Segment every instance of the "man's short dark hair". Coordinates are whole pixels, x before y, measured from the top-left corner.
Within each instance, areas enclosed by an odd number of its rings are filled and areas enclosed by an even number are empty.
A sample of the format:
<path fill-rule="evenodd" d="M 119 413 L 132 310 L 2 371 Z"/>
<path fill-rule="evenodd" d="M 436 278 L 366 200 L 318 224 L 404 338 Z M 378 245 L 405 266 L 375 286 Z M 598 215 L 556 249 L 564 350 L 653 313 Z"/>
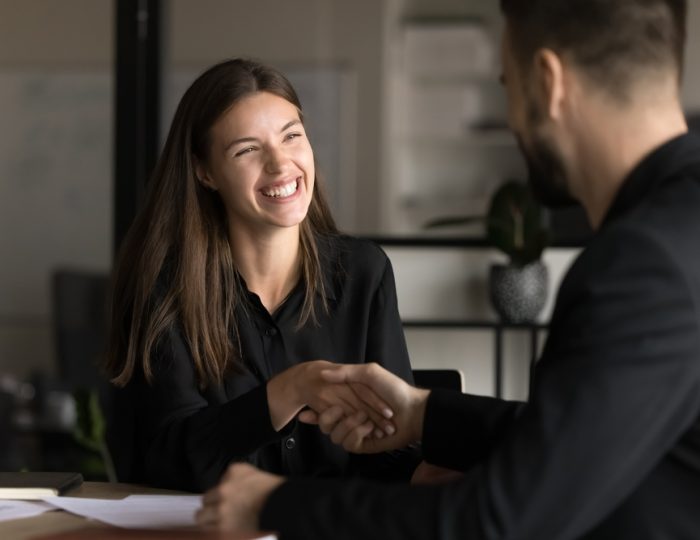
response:
<path fill-rule="evenodd" d="M 623 98 L 635 78 L 648 71 L 673 68 L 681 75 L 685 42 L 686 0 L 501 0 L 501 7 L 508 23 L 511 49 L 521 68 L 528 68 L 537 49 L 545 47 L 569 58 L 598 84 Z"/>

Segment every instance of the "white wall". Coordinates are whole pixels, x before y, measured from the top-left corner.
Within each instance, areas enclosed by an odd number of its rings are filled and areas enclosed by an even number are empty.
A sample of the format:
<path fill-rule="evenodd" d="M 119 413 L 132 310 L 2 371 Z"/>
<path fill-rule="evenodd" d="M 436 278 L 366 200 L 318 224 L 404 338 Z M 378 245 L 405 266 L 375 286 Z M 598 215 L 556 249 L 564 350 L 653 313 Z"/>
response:
<path fill-rule="evenodd" d="M 476 320 L 495 320 L 496 316 L 489 303 L 487 278 L 490 264 L 503 262 L 502 255 L 490 249 L 430 248 L 385 247 L 394 268 L 400 312 L 403 319 Z M 493 331 L 474 329 L 467 330 L 459 329 L 442 330 L 408 328 L 406 334 L 411 362 L 415 368 L 445 368 L 460 369 L 465 375 L 465 391 L 485 395 L 493 395 L 494 350 Z M 518 329 L 505 332 L 504 345 L 504 392 L 508 399 L 526 399 L 527 392 L 530 344 L 528 334 Z M 550 249 L 545 252 L 544 261 L 549 270 L 550 288 L 548 300 L 539 318 L 542 322 L 549 319 L 560 281 L 579 251 L 574 249 Z M 539 340 L 540 347 L 546 336 L 544 331 Z"/>

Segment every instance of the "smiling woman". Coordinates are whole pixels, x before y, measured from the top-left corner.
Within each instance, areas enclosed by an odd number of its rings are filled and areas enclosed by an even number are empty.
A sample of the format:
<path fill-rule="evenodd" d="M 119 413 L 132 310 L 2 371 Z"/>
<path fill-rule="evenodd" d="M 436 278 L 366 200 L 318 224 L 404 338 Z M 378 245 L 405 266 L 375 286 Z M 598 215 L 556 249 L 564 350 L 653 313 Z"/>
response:
<path fill-rule="evenodd" d="M 299 238 L 297 227 L 303 220 L 311 202 L 314 187 L 315 173 L 313 153 L 297 109 L 291 102 L 270 92 L 262 91 L 243 98 L 224 113 L 211 128 L 211 146 L 209 160 L 199 163 L 197 170 L 198 179 L 206 186 L 220 194 L 228 216 L 229 234 L 251 236 L 273 234 L 279 236 L 283 232 L 276 229 L 282 228 L 293 245 Z"/>
<path fill-rule="evenodd" d="M 254 61 L 235 59 L 213 66 L 192 83 L 178 106 L 143 209 L 126 238 L 115 270 L 108 369 L 116 388 L 117 412 L 109 425 L 109 437 L 119 480 L 200 491 L 216 483 L 231 461 L 247 461 L 278 474 L 324 476 L 357 475 L 408 480 L 417 462 L 416 453 L 409 449 L 368 458 L 352 457 L 313 427 L 296 422 L 296 415 L 306 407 L 319 411 L 336 404 L 380 435 L 392 432 L 388 409 L 374 394 L 359 396 L 350 386 L 325 383 L 319 374 L 331 362 L 349 363 L 378 362 L 410 382 L 411 372 L 397 304 L 393 272 L 387 256 L 376 246 L 338 233 L 316 174 L 312 149 L 306 135 L 300 103 L 294 90 L 282 73 Z"/>

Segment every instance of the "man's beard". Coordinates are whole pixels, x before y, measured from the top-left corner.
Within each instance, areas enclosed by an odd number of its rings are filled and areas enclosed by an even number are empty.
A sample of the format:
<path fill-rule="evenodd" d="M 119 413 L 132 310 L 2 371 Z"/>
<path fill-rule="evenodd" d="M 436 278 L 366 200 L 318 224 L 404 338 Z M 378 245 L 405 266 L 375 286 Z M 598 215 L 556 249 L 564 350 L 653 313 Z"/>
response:
<path fill-rule="evenodd" d="M 550 143 L 541 135 L 537 134 L 537 129 L 543 121 L 544 115 L 534 99 L 530 99 L 527 111 L 530 135 L 530 145 L 526 144 L 522 134 L 515 134 L 522 154 L 526 162 L 528 173 L 528 182 L 536 198 L 545 206 L 551 208 L 560 208 L 578 204 L 571 194 L 568 184 L 564 164 Z"/>
<path fill-rule="evenodd" d="M 535 140 L 530 147 L 526 146 L 521 136 L 516 135 L 521 152 L 526 162 L 528 175 L 528 182 L 536 198 L 545 206 L 549 208 L 560 208 L 578 204 L 569 189 L 563 164 L 554 151 L 544 140 L 540 139 Z"/>

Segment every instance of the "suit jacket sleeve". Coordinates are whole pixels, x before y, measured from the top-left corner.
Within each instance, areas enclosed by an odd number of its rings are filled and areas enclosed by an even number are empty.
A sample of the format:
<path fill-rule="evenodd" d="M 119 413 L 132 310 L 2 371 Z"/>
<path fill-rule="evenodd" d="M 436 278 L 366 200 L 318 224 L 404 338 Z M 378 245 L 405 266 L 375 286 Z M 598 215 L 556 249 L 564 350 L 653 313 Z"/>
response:
<path fill-rule="evenodd" d="M 424 425 L 425 448 L 432 459 L 468 468 L 481 452 L 487 456 L 462 481 L 432 487 L 384 486 L 358 481 L 346 484 L 304 480 L 289 480 L 271 495 L 261 515 L 261 527 L 282 532 L 282 538 L 479 539 L 515 538 L 556 540 L 578 538 L 612 512 L 637 487 L 696 418 L 700 407 L 700 369 L 696 358 L 700 344 L 695 303 L 682 267 L 653 236 L 617 227 L 596 245 L 596 252 L 572 270 L 562 286 L 545 350 L 537 368 L 531 401 L 508 421 L 509 412 L 488 406 L 493 422 L 481 423 L 475 398 L 466 395 L 457 400 L 432 395 Z M 621 244 L 632 257 L 619 257 Z M 496 437 L 489 436 L 489 426 L 494 425 Z M 459 429 L 465 435 L 450 436 Z M 478 449 L 481 436 L 487 441 Z"/>

